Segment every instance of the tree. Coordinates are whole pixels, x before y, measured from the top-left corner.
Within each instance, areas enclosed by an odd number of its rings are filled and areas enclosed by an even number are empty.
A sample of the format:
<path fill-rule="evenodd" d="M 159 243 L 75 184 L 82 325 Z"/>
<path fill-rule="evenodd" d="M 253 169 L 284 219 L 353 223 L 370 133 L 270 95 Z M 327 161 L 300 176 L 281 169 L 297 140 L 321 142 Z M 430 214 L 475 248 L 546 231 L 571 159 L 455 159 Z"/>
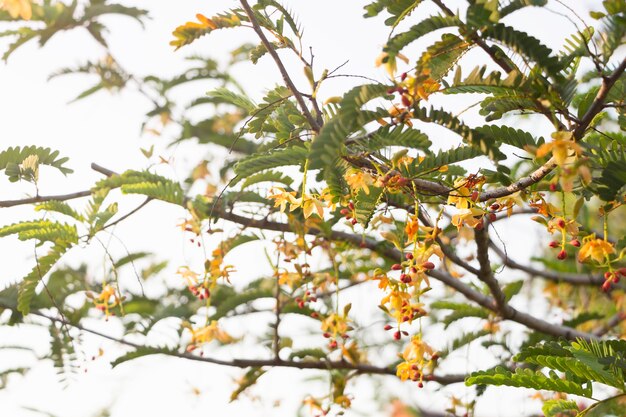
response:
<path fill-rule="evenodd" d="M 134 89 L 155 103 L 146 123 L 179 128 L 171 144 L 197 140 L 199 152 L 222 150 L 218 160 L 200 159 L 182 182 L 159 173 L 153 149 L 142 149 L 151 166 L 117 173 L 93 163 L 103 178 L 87 190 L 61 195 L 39 195 L 40 168 L 72 173 L 60 151 L 33 146 L 12 146 L 0 152 L 0 167 L 17 187 L 36 187 L 32 198 L 0 201 L 2 209 L 32 205 L 39 214 L 31 220 L 0 226 L 0 236 L 36 244 L 32 272 L 0 292 L 3 326 L 27 322 L 48 327 L 51 342 L 49 356 L 64 371 L 72 366 L 80 333 L 93 333 L 128 347 L 112 365 L 151 355 L 164 355 L 242 369 L 243 375 L 231 398 L 235 399 L 274 368 L 316 369 L 330 380 L 329 395 L 304 399 L 314 415 L 341 414 L 360 398 L 351 392 L 352 381 L 374 375 L 398 378 L 418 390 L 426 385 L 475 384 L 475 396 L 466 402 L 453 397 L 449 409 L 421 415 L 472 415 L 487 385 L 523 387 L 556 393 L 544 396 L 543 413 L 548 416 L 574 416 L 581 410 L 577 398 L 585 397 L 586 416 L 605 415 L 611 407 L 624 411 L 625 356 L 623 298 L 626 167 L 624 43 L 624 1 L 605 0 L 601 11 L 592 12 L 593 25 L 557 0 L 574 30 L 557 53 L 515 25 L 516 17 L 532 7 L 551 14 L 545 0 L 469 1 L 453 9 L 444 1 L 379 0 L 365 6 L 365 18 L 383 19 L 390 33 L 377 64 L 385 68 L 388 78 L 358 84 L 339 97 L 324 97 L 323 86 L 331 80 L 355 75 L 314 67 L 314 55 L 303 47 L 303 31 L 290 8 L 273 0 L 241 1 L 236 8 L 177 27 L 170 45 L 179 50 L 192 43 L 211 43 L 204 36 L 223 29 L 254 31 L 259 41 L 234 48 L 231 62 L 272 60 L 284 83 L 269 88 L 261 103 L 250 98 L 227 69 L 210 58 L 192 57 L 190 66 L 173 77 L 132 75 L 117 62 L 108 47 L 102 15 L 122 14 L 143 22 L 148 12 L 102 0 L 73 3 L 3 0 L 0 21 L 13 28 L 1 34 L 13 39 L 3 59 L 34 38 L 43 45 L 59 31 L 83 28 L 108 52 L 103 60 L 61 70 L 55 76 L 89 73 L 97 82 L 76 97 L 82 100 L 101 90 Z M 150 262 L 148 253 L 131 251 L 119 260 L 109 255 L 109 269 L 103 280 L 93 281 L 82 266 L 65 265 L 61 259 L 76 247 L 91 244 L 156 202 L 184 208 L 187 218 L 180 226 L 198 248 L 212 238 L 203 264 L 176 265 L 179 284 L 166 279 L 166 262 Z M 551 240 L 535 259 L 518 259 L 503 246 L 511 218 L 542 227 Z M 228 256 L 234 249 L 262 242 L 272 274 L 234 283 L 239 259 Z M 231 356 L 233 347 L 250 339 L 225 330 L 225 322 L 252 316 L 268 329 L 256 342 L 266 347 L 255 358 Z M 464 367 L 452 374 L 446 363 L 455 350 L 482 346 L 497 351 L 493 369 Z M 148 334 L 157 323 L 175 318 L 178 328 L 176 344 L 154 345 Z M 175 101 L 176 88 L 200 80 L 212 80 L 214 88 L 185 105 Z M 116 337 L 84 324 L 91 317 L 122 322 L 125 334 Z M 142 282 L 153 276 L 162 277 L 158 297 L 128 286 L 130 279 Z M 120 213 L 117 204 L 131 193 L 146 199 L 130 212 Z M 525 311 L 522 299 L 541 299 L 551 315 Z M 309 86 L 297 85 L 288 59 L 296 58 Z M 377 293 L 375 301 L 354 299 L 353 289 L 366 286 Z M 454 146 L 439 149 L 435 136 L 453 133 Z M 358 301 L 360 310 L 379 318 L 372 326 L 350 309 Z M 317 329 L 314 336 L 302 338 L 293 323 Z M 467 99 L 471 106 L 455 115 L 452 101 Z M 395 415 L 408 415 L 411 410 L 397 401 Z M 457 323 L 479 323 L 479 329 L 467 332 Z M 238 224 L 237 232 L 224 233 L 222 224 Z M 530 241 L 530 226 L 517 231 Z M 2 369 L 4 376 L 27 369 Z M 429 41 L 425 48 L 414 48 L 416 41 Z M 421 2 L 436 8 L 429 16 Z"/>

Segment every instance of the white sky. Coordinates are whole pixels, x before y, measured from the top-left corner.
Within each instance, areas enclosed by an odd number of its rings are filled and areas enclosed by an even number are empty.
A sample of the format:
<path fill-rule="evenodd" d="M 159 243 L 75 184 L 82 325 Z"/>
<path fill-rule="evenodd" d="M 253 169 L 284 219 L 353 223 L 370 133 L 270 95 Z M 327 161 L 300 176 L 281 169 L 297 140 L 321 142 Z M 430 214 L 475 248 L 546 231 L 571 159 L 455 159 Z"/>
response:
<path fill-rule="evenodd" d="M 82 31 L 57 34 L 42 50 L 33 42 L 15 52 L 7 64 L 0 63 L 0 148 L 19 145 L 35 145 L 51 147 L 70 157 L 70 166 L 77 172 L 66 179 L 52 171 L 44 172 L 40 194 L 57 194 L 89 188 L 100 176 L 88 168 L 94 162 L 116 171 L 144 168 L 147 163 L 138 148 L 164 144 L 166 139 L 140 135 L 140 127 L 150 103 L 131 91 L 114 96 L 103 92 L 74 104 L 66 104 L 93 80 L 76 76 L 69 76 L 47 81 L 47 76 L 58 69 L 102 56 L 102 49 Z M 49 363 L 40 364 L 25 378 L 12 378 L 10 388 L 0 391 L 0 416 L 27 417 L 40 415 L 24 410 L 23 406 L 35 407 L 65 417 L 88 417 L 111 404 L 113 417 L 144 415 L 161 416 L 205 416 L 210 413 L 220 415 L 291 416 L 308 388 L 316 385 L 291 381 L 317 374 L 277 370 L 262 378 L 254 393 L 264 400 L 258 404 L 245 400 L 228 405 L 232 382 L 241 372 L 203 364 L 153 357 L 129 363 L 111 371 L 107 362 L 114 357 L 108 350 L 104 357 L 88 365 L 89 370 L 63 390 Z M 118 61 L 133 74 L 172 75 L 184 67 L 183 57 L 194 52 L 224 60 L 226 54 L 245 40 L 255 40 L 250 32 L 230 30 L 203 38 L 190 47 L 174 52 L 168 44 L 173 29 L 201 12 L 207 16 L 236 5 L 233 1 L 152 1 L 123 1 L 123 4 L 149 8 L 152 19 L 147 23 L 145 32 L 134 20 L 110 17 L 105 21 L 111 27 L 110 46 Z M 373 65 L 388 35 L 388 30 L 379 19 L 362 19 L 364 1 L 288 1 L 283 2 L 294 9 L 305 29 L 305 45 L 313 45 L 318 73 L 324 68 L 331 69 L 350 59 L 341 73 L 365 75 L 383 80 L 384 72 Z M 172 266 L 198 261 L 199 255 L 177 231 L 175 225 L 184 213 L 157 203 L 148 207 L 129 224 L 123 224 L 115 233 L 132 251 L 149 250 L 172 259 Z M 529 11 L 519 13 L 513 23 L 555 47 L 574 29 L 559 16 Z M 16 281 L 32 267 L 32 245 L 3 238 L 0 242 L 0 284 Z M 279 80 L 272 61 L 264 57 L 257 66 L 239 65 L 234 72 L 255 98 Z M 479 417 L 527 415 L 536 405 L 520 405 L 512 415 L 508 390 L 500 389 L 480 410 Z M 380 381 L 422 405 L 442 404 L 445 394 L 434 397 L 407 384 L 401 385 L 387 378 Z M 42 335 L 24 328 L 0 329 L 0 345 L 26 340 L 42 352 L 46 351 L 36 339 Z M 184 169 L 197 158 L 197 149 L 192 146 L 165 151 L 176 161 L 171 175 L 184 175 Z M 0 199 L 20 198 L 34 191 L 27 184 L 13 185 L 0 177 Z M 352 391 L 358 394 L 355 410 L 371 416 L 371 386 L 362 385 Z M 95 276 L 103 265 L 100 249 L 79 251 L 69 261 L 91 259 Z M 0 210 L 0 225 L 33 216 L 29 208 Z M 337 95 L 358 81 L 346 77 L 329 83 L 322 96 Z M 515 234 L 507 233 L 505 237 L 522 259 L 534 249 L 528 242 L 515 241 Z M 241 276 L 259 274 L 259 262 L 252 261 L 238 266 Z M 89 358 L 103 344 L 87 337 L 82 348 Z M 565 1 L 584 15 L 597 1 Z M 26 359 L 6 355 L 0 350 L 0 370 Z M 479 361 L 467 354 L 451 372 L 459 372 Z M 129 210 L 142 199 L 125 197 L 119 212 Z M 442 136 L 432 140 L 442 146 L 452 145 L 451 138 Z M 97 324 L 106 331 L 116 335 L 116 324 Z M 444 391 L 462 395 L 468 390 L 461 385 Z M 415 56 L 422 42 L 407 49 L 407 56 Z M 425 16 L 430 9 L 427 5 L 415 13 L 416 19 Z M 121 256 L 125 249 L 113 241 L 112 250 Z M 298 83 L 305 86 L 301 70 L 293 72 Z M 285 406 L 273 410 L 272 403 L 281 398 Z M 197 88 L 207 92 L 211 84 L 198 83 Z M 254 327 L 254 323 L 241 323 L 237 330 Z M 241 258 L 255 259 L 253 253 L 240 253 Z M 202 394 L 195 397 L 191 388 L 196 386 Z M 522 230 L 523 225 L 519 223 L 508 230 Z M 552 3 L 552 9 L 563 10 L 558 4 Z M 368 296 L 363 292 L 355 294 L 355 298 Z M 459 110 L 467 104 L 454 103 Z"/>

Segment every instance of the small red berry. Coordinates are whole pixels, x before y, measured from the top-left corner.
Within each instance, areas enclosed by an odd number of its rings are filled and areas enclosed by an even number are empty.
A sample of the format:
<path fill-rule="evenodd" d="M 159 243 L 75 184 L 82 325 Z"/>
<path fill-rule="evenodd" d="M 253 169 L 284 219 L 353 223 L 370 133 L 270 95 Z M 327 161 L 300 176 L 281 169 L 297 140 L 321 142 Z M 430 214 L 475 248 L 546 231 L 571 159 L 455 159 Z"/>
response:
<path fill-rule="evenodd" d="M 579 240 L 575 239 L 569 242 L 572 246 L 579 247 L 581 246 L 581 244 Z"/>
<path fill-rule="evenodd" d="M 336 341 L 334 340 L 329 343 L 329 348 L 332 349 L 336 349 L 338 345 Z"/>
<path fill-rule="evenodd" d="M 549 245 L 551 248 L 555 248 L 559 246 L 559 243 L 556 241 L 551 241 L 549 244 Z"/>
<path fill-rule="evenodd" d="M 613 273 L 612 273 L 608 271 L 604 273 L 604 276 L 605 280 L 608 280 L 612 278 L 613 277 Z"/>
<path fill-rule="evenodd" d="M 326 332 L 324 334 L 323 332 L 323 337 L 325 338 L 329 338 L 331 337 L 330 333 Z"/>
<path fill-rule="evenodd" d="M 494 213 L 489 213 L 489 220 L 492 222 L 496 220 L 497 218 L 496 214 Z"/>
<path fill-rule="evenodd" d="M 563 219 L 559 219 L 557 223 L 558 227 L 560 228 L 564 228 L 565 226 L 565 221 Z"/>
<path fill-rule="evenodd" d="M 402 265 L 398 264 L 394 264 L 391 266 L 391 270 L 400 270 L 402 269 Z"/>
<path fill-rule="evenodd" d="M 408 73 L 404 72 L 400 75 L 402 76 L 400 77 L 403 82 L 407 77 L 407 74 Z"/>
<path fill-rule="evenodd" d="M 400 340 L 401 338 L 401 333 L 400 331 L 396 331 L 393 335 L 393 338 L 396 340 Z"/>
<path fill-rule="evenodd" d="M 405 256 L 405 258 L 409 260 L 413 259 L 413 257 L 414 257 L 412 253 L 406 253 Z"/>
<path fill-rule="evenodd" d="M 472 201 L 477 201 L 479 197 L 479 192 L 476 190 L 474 190 L 471 194 L 470 198 L 471 198 Z"/>
<path fill-rule="evenodd" d="M 567 252 L 564 250 L 561 250 L 558 254 L 556 259 L 563 260 L 567 258 Z"/>
<path fill-rule="evenodd" d="M 387 331 L 393 328 L 392 327 L 392 326 L 388 324 L 384 326 L 384 330 Z"/>
<path fill-rule="evenodd" d="M 355 225 L 359 222 L 355 219 L 352 219 L 351 224 L 353 225 Z"/>
<path fill-rule="evenodd" d="M 549 186 L 550 191 L 554 192 L 557 189 L 556 184 L 552 183 Z"/>

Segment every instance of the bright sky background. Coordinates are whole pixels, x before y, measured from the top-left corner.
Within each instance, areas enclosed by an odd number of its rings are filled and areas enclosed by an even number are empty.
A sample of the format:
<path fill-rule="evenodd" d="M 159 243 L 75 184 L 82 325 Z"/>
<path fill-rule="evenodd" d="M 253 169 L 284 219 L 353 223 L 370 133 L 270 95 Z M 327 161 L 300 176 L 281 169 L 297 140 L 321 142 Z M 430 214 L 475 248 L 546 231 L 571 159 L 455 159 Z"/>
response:
<path fill-rule="evenodd" d="M 57 34 L 42 50 L 33 42 L 15 52 L 7 64 L 0 63 L 0 149 L 18 145 L 35 145 L 51 147 L 70 157 L 70 166 L 77 172 L 66 179 L 52 171 L 44 172 L 40 194 L 59 194 L 88 188 L 102 176 L 90 170 L 89 165 L 94 162 L 118 172 L 146 167 L 146 161 L 138 148 L 164 144 L 167 139 L 141 134 L 140 127 L 150 103 L 133 91 L 114 95 L 103 92 L 71 105 L 66 104 L 93 80 L 77 76 L 67 76 L 48 81 L 48 76 L 60 68 L 101 58 L 103 49 L 82 31 Z M 153 357 L 125 364 L 112 371 L 108 364 L 112 356 L 106 348 L 104 357 L 87 364 L 88 372 L 80 375 L 64 390 L 49 363 L 40 364 L 25 378 L 13 378 L 8 389 L 0 391 L 0 416 L 29 417 L 39 415 L 25 410 L 23 406 L 34 407 L 65 417 L 89 417 L 110 405 L 113 417 L 148 415 L 155 417 L 220 415 L 291 416 L 308 388 L 325 389 L 319 384 L 293 384 L 294 380 L 317 374 L 278 370 L 266 375 L 252 392 L 262 398 L 261 402 L 241 401 L 228 405 L 228 398 L 234 386 L 231 382 L 241 371 L 178 360 Z M 149 8 L 151 17 L 144 31 L 135 21 L 119 17 L 105 19 L 112 32 L 109 38 L 111 49 L 122 66 L 132 73 L 170 75 L 184 67 L 183 57 L 199 52 L 224 61 L 226 54 L 245 40 L 255 41 L 251 32 L 230 30 L 203 38 L 190 47 L 174 52 L 168 44 L 173 29 L 201 12 L 207 16 L 236 5 L 234 1 L 152 1 L 122 1 L 127 5 Z M 307 1 L 286 0 L 285 4 L 294 9 L 305 29 L 305 45 L 313 45 L 317 70 L 331 69 L 349 60 L 340 72 L 384 79 L 385 73 L 373 65 L 388 35 L 388 30 L 379 19 L 362 20 L 364 1 L 319 0 Z M 199 254 L 174 227 L 184 213 L 157 203 L 145 208 L 140 215 L 116 230 L 116 235 L 132 251 L 148 250 L 172 259 L 171 268 L 199 260 Z M 573 29 L 567 21 L 554 14 L 541 14 L 528 10 L 516 15 L 510 23 L 538 37 L 555 48 Z M 32 245 L 3 238 L 0 242 L 0 285 L 16 281 L 31 269 L 33 262 Z M 234 73 L 255 99 L 279 80 L 273 62 L 266 57 L 256 66 L 245 64 L 235 68 Z M 379 382 L 398 388 L 398 393 L 422 405 L 440 409 L 445 395 L 434 397 L 407 384 L 401 385 L 386 378 Z M 18 338 L 45 352 L 46 345 L 37 339 L 43 334 L 21 327 L 0 330 L 0 345 L 11 344 Z M 511 406 L 507 390 L 501 390 L 479 409 L 479 417 L 507 416 Z M 197 148 L 188 145 L 164 152 L 175 159 L 170 175 L 181 176 L 197 156 Z M 513 223 L 503 236 L 517 259 L 523 259 L 537 247 L 533 242 L 516 239 L 515 231 L 522 231 L 522 223 Z M 12 185 L 0 177 L 0 199 L 21 198 L 35 191 L 26 184 Z M 93 275 L 97 275 L 103 264 L 102 251 L 97 247 L 78 252 L 67 260 L 72 261 L 91 259 Z M 359 394 L 355 410 L 371 416 L 371 404 L 366 399 L 375 395 L 371 385 L 361 384 L 350 391 Z M 260 274 L 260 262 L 256 254 L 239 252 L 237 257 L 248 261 L 237 265 L 241 276 Z M 29 208 L 0 210 L 0 224 L 6 224 L 33 216 Z M 352 77 L 329 82 L 321 96 L 338 95 L 358 81 Z M 10 356 L 0 351 L 0 370 L 30 360 L 28 356 Z M 102 346 L 111 346 L 87 337 L 81 347 L 88 359 Z M 565 1 L 583 16 L 600 1 Z M 133 207 L 142 199 L 127 197 L 120 206 L 120 214 Z M 120 334 L 115 324 L 93 323 L 110 334 Z M 253 331 L 254 323 L 240 322 L 234 331 Z M 448 146 L 453 143 L 448 136 L 434 139 L 435 146 Z M 461 385 L 443 391 L 463 396 L 467 390 Z M 123 256 L 125 248 L 114 239 L 110 249 Z M 423 42 L 408 47 L 406 54 L 414 58 Z M 525 416 L 537 408 L 536 403 L 518 409 Z M 416 19 L 426 15 L 430 7 L 426 5 L 415 13 Z M 297 69 L 294 76 L 300 85 L 304 85 L 301 70 Z M 480 58 L 480 51 L 469 53 L 468 60 Z M 211 84 L 197 83 L 197 87 L 207 92 Z M 282 400 L 284 407 L 272 408 L 275 400 Z M 562 11 L 563 7 L 552 1 L 551 9 Z M 453 103 L 460 110 L 470 102 Z M 164 326 L 164 341 L 172 330 Z M 354 297 L 368 297 L 364 289 Z M 250 350 L 240 350 L 239 355 L 250 354 Z M 450 368 L 451 373 L 465 370 Z M 194 387 L 202 394 L 194 395 Z"/>

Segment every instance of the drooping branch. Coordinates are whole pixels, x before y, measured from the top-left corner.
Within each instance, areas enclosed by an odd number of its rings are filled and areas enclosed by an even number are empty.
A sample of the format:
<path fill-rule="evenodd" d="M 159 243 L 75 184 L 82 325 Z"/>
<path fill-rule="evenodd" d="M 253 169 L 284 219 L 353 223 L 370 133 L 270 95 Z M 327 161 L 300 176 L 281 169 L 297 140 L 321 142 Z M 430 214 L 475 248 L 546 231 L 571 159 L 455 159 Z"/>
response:
<path fill-rule="evenodd" d="M 498 314 L 504 319 L 511 320 L 534 330 L 557 337 L 563 337 L 570 340 L 581 338 L 590 340 L 599 338 L 591 333 L 582 332 L 572 328 L 551 323 L 517 310 L 507 304 L 502 312 L 498 310 L 496 301 L 492 298 L 479 292 L 460 280 L 442 271 L 432 270 L 427 272 L 428 276 L 433 278 L 454 289 L 470 300 Z M 348 242 L 360 247 L 367 248 L 383 256 L 395 261 L 403 260 L 402 254 L 398 249 L 391 247 L 373 239 L 341 231 L 332 231 L 328 237 L 329 239 Z M 216 217 L 240 224 L 246 227 L 285 232 L 292 232 L 290 224 L 272 221 L 266 218 L 261 220 L 252 219 L 219 209 L 215 209 L 213 213 Z M 312 235 L 323 235 L 321 231 L 311 227 L 306 233 Z"/>
<path fill-rule="evenodd" d="M 232 359 L 228 360 L 196 355 L 170 350 L 160 350 L 154 346 L 155 353 L 195 361 L 224 366 L 240 368 L 261 367 L 273 367 L 319 370 L 347 370 L 354 371 L 360 374 L 387 375 L 397 375 L 393 367 L 377 366 L 365 363 L 352 363 L 345 361 L 295 361 L 291 360 L 287 361 L 274 358 L 268 359 Z M 122 338 L 112 336 L 77 323 L 47 314 L 33 309 L 30 314 L 44 318 L 53 322 L 73 327 L 87 333 L 136 349 L 145 349 L 150 347 Z M 426 380 L 432 381 L 445 385 L 463 382 L 466 376 L 461 374 L 439 375 L 432 375 L 425 377 Z M 1 308 L 14 310 L 14 307 L 0 303 Z"/>

